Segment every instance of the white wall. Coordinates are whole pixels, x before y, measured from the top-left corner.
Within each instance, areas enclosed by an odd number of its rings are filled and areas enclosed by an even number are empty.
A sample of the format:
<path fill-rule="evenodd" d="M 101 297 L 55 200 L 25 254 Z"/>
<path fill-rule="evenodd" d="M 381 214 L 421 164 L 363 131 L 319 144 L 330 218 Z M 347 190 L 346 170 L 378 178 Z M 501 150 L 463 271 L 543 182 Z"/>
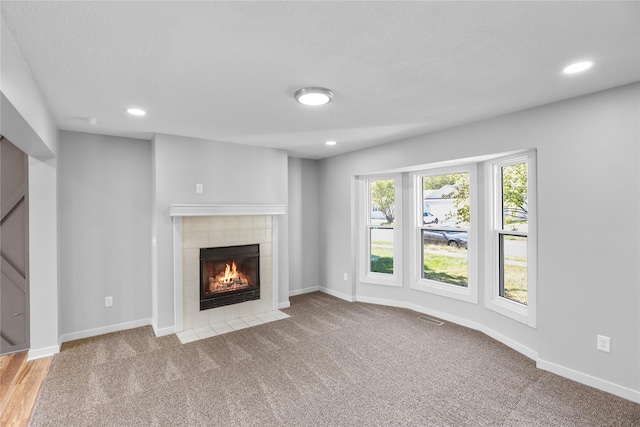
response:
<path fill-rule="evenodd" d="M 57 189 L 56 185 L 57 169 L 57 159 L 42 161 L 29 157 L 29 234 L 30 342 L 29 359 L 50 355 L 59 351 L 58 345 L 59 341 L 58 273 L 57 220 Z"/>
<path fill-rule="evenodd" d="M 123 328 L 132 322 L 148 323 L 151 316 L 151 160 L 151 142 L 144 140 L 62 131 L 60 135 L 58 162 L 59 232 L 60 304 L 61 333 L 64 341 Z M 113 296 L 113 307 L 104 307 L 105 296 Z"/>
<path fill-rule="evenodd" d="M 174 327 L 173 243 L 172 224 L 168 209 L 171 204 L 210 204 L 287 205 L 287 154 L 282 151 L 214 141 L 158 134 L 152 142 L 153 146 L 154 194 L 155 202 L 152 234 L 158 240 L 152 263 L 155 267 L 153 284 L 156 302 L 152 318 L 157 331 L 165 332 Z M 278 219 L 279 261 L 279 303 L 288 303 L 288 215 L 280 215 Z M 195 194 L 196 183 L 204 184 L 203 194 Z"/>
<path fill-rule="evenodd" d="M 57 164 L 54 158 L 57 148 L 58 135 L 56 126 L 42 95 L 15 43 L 13 37 L 2 19 L 0 23 L 0 41 L 1 51 L 0 66 L 1 113 L 0 132 L 29 156 L 29 264 L 30 286 L 30 359 L 57 353 L 59 336 L 58 300 L 57 239 L 57 207 L 56 194 Z"/>
<path fill-rule="evenodd" d="M 318 289 L 320 284 L 319 267 L 319 237 L 318 222 L 320 213 L 318 203 L 318 161 L 314 160 L 294 158 L 289 158 L 289 204 L 288 208 L 289 226 L 289 294 L 293 295 Z"/>
<path fill-rule="evenodd" d="M 321 281 L 330 292 L 352 296 L 351 284 L 341 281 L 342 272 L 352 271 L 356 261 L 351 250 L 354 236 L 351 182 L 355 175 L 442 161 L 531 148 L 537 149 L 538 179 L 538 328 L 533 329 L 484 308 L 484 269 L 480 268 L 480 303 L 475 305 L 409 289 L 407 282 L 402 289 L 356 283 L 356 296 L 402 305 L 410 302 L 431 311 L 437 311 L 482 327 L 537 354 L 539 366 L 631 399 L 640 400 L 640 276 L 637 266 L 640 255 L 639 235 L 640 201 L 639 151 L 640 83 L 594 94 L 323 160 L 320 164 L 320 206 L 331 207 L 330 214 L 320 216 L 321 240 Z M 611 354 L 596 351 L 596 334 L 611 336 Z M 605 219 L 595 221 L 594 212 Z"/>

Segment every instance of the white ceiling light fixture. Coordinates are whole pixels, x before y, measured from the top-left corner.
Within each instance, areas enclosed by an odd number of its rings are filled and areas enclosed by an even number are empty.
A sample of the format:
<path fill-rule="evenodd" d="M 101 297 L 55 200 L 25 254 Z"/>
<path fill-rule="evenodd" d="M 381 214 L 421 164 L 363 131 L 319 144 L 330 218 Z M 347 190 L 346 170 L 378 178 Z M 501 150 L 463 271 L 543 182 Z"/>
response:
<path fill-rule="evenodd" d="M 327 104 L 332 101 L 334 95 L 332 91 L 328 89 L 319 87 L 309 87 L 297 90 L 294 95 L 297 101 L 303 105 L 314 106 L 318 106 Z"/>
<path fill-rule="evenodd" d="M 325 142 L 325 145 L 329 146 L 333 146 L 337 144 L 337 142 L 332 140 L 330 140 Z"/>
<path fill-rule="evenodd" d="M 574 74 L 579 73 L 585 71 L 589 69 L 594 65 L 594 61 L 582 61 L 570 65 L 564 68 L 563 71 L 564 74 Z"/>
<path fill-rule="evenodd" d="M 146 115 L 146 111 L 143 110 L 138 108 L 129 108 L 126 110 L 128 114 L 136 116 L 144 116 Z"/>

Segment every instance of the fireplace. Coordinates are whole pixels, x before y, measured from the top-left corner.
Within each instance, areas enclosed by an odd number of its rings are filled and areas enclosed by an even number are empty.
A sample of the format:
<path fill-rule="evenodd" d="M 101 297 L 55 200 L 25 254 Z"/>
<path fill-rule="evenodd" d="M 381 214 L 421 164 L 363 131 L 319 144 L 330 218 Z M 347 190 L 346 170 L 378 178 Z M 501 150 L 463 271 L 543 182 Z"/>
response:
<path fill-rule="evenodd" d="M 239 303 L 247 301 L 260 299 L 260 245 L 255 243 L 250 245 L 204 248 L 200 248 L 200 310 L 202 310 Z"/>

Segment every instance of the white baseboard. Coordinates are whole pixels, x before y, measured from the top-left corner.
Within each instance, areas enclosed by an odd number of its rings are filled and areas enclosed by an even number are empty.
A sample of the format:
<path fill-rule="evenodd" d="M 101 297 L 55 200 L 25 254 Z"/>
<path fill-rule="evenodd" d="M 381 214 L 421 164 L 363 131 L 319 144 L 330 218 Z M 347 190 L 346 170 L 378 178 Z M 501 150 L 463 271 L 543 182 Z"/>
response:
<path fill-rule="evenodd" d="M 290 290 L 289 295 L 290 296 L 294 296 L 313 292 L 320 291 L 320 286 L 310 286 L 312 287 L 307 287 L 300 289 Z"/>
<path fill-rule="evenodd" d="M 53 346 L 45 347 L 37 349 L 30 349 L 28 352 L 27 361 L 35 360 L 40 358 L 52 356 L 60 352 L 60 345 L 55 345 Z"/>
<path fill-rule="evenodd" d="M 612 394 L 640 404 L 640 391 L 635 390 L 604 380 L 592 376 L 575 370 L 540 359 L 538 359 L 536 364 L 537 368 L 547 371 L 572 380 L 589 386 Z"/>
<path fill-rule="evenodd" d="M 538 353 L 534 350 L 516 341 L 481 324 L 465 319 L 435 310 L 427 309 L 418 305 L 399 301 L 357 296 L 356 300 L 361 302 L 403 308 L 405 308 L 479 331 L 511 348 L 535 361 L 537 368 L 548 371 L 563 377 L 638 403 L 640 403 L 640 391 L 635 390 L 568 368 L 538 358 Z"/>
<path fill-rule="evenodd" d="M 319 290 L 319 291 L 333 296 L 344 300 L 350 302 L 355 302 L 356 300 L 354 297 L 337 291 L 321 286 L 320 285 Z"/>
<path fill-rule="evenodd" d="M 162 328 L 158 328 L 154 321 L 151 318 L 150 323 L 151 327 L 152 326 L 155 336 L 158 337 L 174 334 L 175 332 L 175 326 L 173 326 Z"/>
<path fill-rule="evenodd" d="M 284 302 L 282 302 L 278 304 L 278 309 L 282 309 L 289 308 L 290 306 L 290 302 L 288 301 Z"/>
<path fill-rule="evenodd" d="M 514 340 L 479 323 L 475 322 L 446 313 L 430 309 L 414 304 L 406 302 L 366 297 L 357 296 L 356 301 L 388 306 L 410 309 L 419 313 L 425 314 L 481 332 L 490 337 L 500 342 L 535 361 L 538 357 L 538 353 L 532 349 Z"/>
<path fill-rule="evenodd" d="M 151 319 L 141 319 L 139 320 L 111 325 L 65 334 L 60 337 L 60 343 L 101 335 L 114 332 L 151 325 Z"/>

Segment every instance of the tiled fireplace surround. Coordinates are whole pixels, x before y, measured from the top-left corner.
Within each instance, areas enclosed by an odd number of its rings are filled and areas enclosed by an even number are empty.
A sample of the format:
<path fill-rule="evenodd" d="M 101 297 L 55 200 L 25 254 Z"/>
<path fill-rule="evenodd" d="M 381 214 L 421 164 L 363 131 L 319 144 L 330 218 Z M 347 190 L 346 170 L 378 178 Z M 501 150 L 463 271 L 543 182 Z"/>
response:
<path fill-rule="evenodd" d="M 174 219 L 174 266 L 176 275 L 174 279 L 175 293 L 176 332 L 193 330 L 209 325 L 277 310 L 277 289 L 274 289 L 274 277 L 277 277 L 277 215 L 284 213 L 284 206 L 235 206 L 191 205 L 172 205 L 171 214 Z M 200 311 L 199 288 L 200 248 L 256 244 L 260 244 L 260 299 Z M 242 214 L 232 215 L 237 212 Z"/>

